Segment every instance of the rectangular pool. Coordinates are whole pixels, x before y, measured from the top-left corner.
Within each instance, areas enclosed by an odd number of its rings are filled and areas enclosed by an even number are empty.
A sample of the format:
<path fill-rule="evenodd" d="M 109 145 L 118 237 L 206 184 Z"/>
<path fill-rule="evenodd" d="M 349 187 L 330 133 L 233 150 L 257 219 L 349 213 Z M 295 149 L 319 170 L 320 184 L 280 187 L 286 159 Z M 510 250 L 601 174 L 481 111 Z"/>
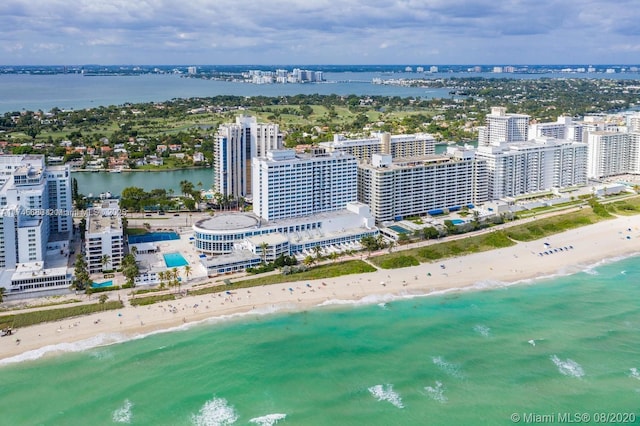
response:
<path fill-rule="evenodd" d="M 176 252 L 172 253 L 168 253 L 163 255 L 165 263 L 168 268 L 180 267 L 188 265 L 189 263 L 184 257 L 181 253 Z"/>
<path fill-rule="evenodd" d="M 150 242 L 167 241 L 180 239 L 179 233 L 171 232 L 152 232 L 144 234 L 128 236 L 128 242 L 131 244 L 143 243 Z"/>
<path fill-rule="evenodd" d="M 390 229 L 391 229 L 396 232 L 402 234 L 408 234 L 412 231 L 410 231 L 405 228 L 398 225 L 391 225 L 387 227 Z"/>
<path fill-rule="evenodd" d="M 465 221 L 460 219 L 452 219 L 451 222 L 455 225 L 460 225 L 465 223 Z"/>
<path fill-rule="evenodd" d="M 111 280 L 103 282 L 100 283 L 94 282 L 91 285 L 92 288 L 98 288 L 109 287 L 113 285 L 113 281 Z"/>

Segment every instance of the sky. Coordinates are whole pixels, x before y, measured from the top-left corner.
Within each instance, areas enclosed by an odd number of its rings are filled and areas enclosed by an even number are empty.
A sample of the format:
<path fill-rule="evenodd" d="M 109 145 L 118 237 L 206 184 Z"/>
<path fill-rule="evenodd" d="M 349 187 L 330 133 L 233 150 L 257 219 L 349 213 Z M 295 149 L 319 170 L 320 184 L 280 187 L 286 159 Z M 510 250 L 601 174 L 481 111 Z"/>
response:
<path fill-rule="evenodd" d="M 0 65 L 163 64 L 201 65 L 254 64 L 370 64 L 418 65 L 469 64 L 473 65 L 568 64 L 640 64 L 640 0 L 252 0 L 0 0 Z"/>

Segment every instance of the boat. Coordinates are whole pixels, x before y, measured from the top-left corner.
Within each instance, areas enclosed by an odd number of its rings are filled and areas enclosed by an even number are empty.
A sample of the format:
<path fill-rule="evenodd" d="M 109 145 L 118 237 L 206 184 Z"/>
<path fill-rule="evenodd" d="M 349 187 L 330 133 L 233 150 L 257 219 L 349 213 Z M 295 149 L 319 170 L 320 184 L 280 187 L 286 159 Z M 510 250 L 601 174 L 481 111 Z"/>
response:
<path fill-rule="evenodd" d="M 110 170 L 110 173 L 121 173 L 121 169 L 117 168 L 119 169 L 114 169 Z"/>

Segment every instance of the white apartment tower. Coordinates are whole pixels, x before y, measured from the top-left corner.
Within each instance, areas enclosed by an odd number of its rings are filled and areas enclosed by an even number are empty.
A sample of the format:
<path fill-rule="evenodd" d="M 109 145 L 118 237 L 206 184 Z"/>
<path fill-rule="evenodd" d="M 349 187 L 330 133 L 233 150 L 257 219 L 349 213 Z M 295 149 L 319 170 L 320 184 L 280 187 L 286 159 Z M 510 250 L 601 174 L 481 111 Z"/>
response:
<path fill-rule="evenodd" d="M 334 140 L 330 142 L 322 142 L 318 145 L 329 152 L 334 151 L 341 151 L 355 156 L 361 162 L 371 162 L 372 155 L 383 153 L 390 154 L 394 158 L 405 158 L 431 155 L 435 153 L 435 139 L 432 135 L 424 133 L 401 135 L 391 135 L 385 132 L 374 132 L 369 138 L 353 139 L 348 139 L 341 135 L 334 135 Z"/>
<path fill-rule="evenodd" d="M 124 256 L 124 249 L 122 219 L 118 200 L 104 200 L 99 207 L 91 208 L 86 222 L 85 243 L 85 252 L 88 269 L 90 274 L 119 268 Z"/>
<path fill-rule="evenodd" d="M 57 166 L 46 169 L 44 155 L 0 155 L 0 284 L 12 292 L 39 290 L 68 285 L 68 278 L 66 272 L 66 257 L 60 256 L 68 254 L 72 228 L 70 184 L 71 180 L 68 166 Z M 52 273 L 47 268 L 49 264 L 58 264 L 59 259 L 64 264 Z"/>
<path fill-rule="evenodd" d="M 371 164 L 360 163 L 358 170 L 358 195 L 359 201 L 370 206 L 371 211 L 377 222 L 396 220 L 409 216 L 423 215 L 434 209 L 448 208 L 452 209 L 487 201 L 488 194 L 486 161 L 482 160 L 475 160 L 473 151 L 457 150 L 449 156 L 437 155 L 393 160 L 389 154 L 374 154 Z"/>
<path fill-rule="evenodd" d="M 486 127 L 479 127 L 479 146 L 488 145 L 498 146 L 503 143 L 522 142 L 528 140 L 529 116 L 521 114 L 507 114 L 505 107 L 491 107 L 491 113 L 486 116 Z"/>
<path fill-rule="evenodd" d="M 238 116 L 235 123 L 224 124 L 220 126 L 215 137 L 214 146 L 214 191 L 227 196 L 245 196 L 250 194 L 252 186 L 251 181 L 251 159 L 257 157 L 264 157 L 268 151 L 282 148 L 282 135 L 277 124 L 267 124 L 257 123 L 256 117 Z"/>
<path fill-rule="evenodd" d="M 589 149 L 588 178 L 597 180 L 623 174 L 640 174 L 640 133 L 628 133 L 600 131 L 586 132 L 586 138 Z"/>
<path fill-rule="evenodd" d="M 255 157 L 252 164 L 253 178 L 253 210 L 255 214 L 268 221 L 273 220 L 305 216 L 344 209 L 348 203 L 357 201 L 357 160 L 352 156 L 339 151 L 330 153 L 318 147 L 309 154 L 297 154 L 292 150 L 279 150 L 269 151 L 266 157 Z"/>
<path fill-rule="evenodd" d="M 587 144 L 564 140 L 538 138 L 526 142 L 506 143 L 496 146 L 479 146 L 476 152 L 476 159 L 486 160 L 488 171 L 489 199 L 495 200 L 507 197 L 517 197 L 523 195 L 546 191 L 556 188 L 563 188 L 577 186 L 583 186 L 587 184 Z"/>
<path fill-rule="evenodd" d="M 541 137 L 546 138 L 564 139 L 578 142 L 582 142 L 582 136 L 584 128 L 584 125 L 573 121 L 572 117 L 561 116 L 558 117 L 556 122 L 548 123 L 539 123 L 531 124 L 529 128 L 529 136 L 532 138 L 537 138 Z"/>

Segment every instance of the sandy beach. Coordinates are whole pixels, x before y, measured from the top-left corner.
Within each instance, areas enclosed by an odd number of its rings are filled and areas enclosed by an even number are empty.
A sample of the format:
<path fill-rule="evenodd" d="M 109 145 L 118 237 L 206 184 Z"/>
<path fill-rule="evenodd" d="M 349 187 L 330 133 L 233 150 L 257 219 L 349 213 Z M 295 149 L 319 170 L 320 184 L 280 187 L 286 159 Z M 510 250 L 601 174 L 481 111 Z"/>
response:
<path fill-rule="evenodd" d="M 15 335 L 0 338 L 0 364 L 54 354 L 60 351 L 72 351 L 127 340 L 153 332 L 191 326 L 195 323 L 211 319 L 248 314 L 262 314 L 278 311 L 298 311 L 317 306 L 359 301 L 371 303 L 402 297 L 436 294 L 446 291 L 461 291 L 465 289 L 486 289 L 553 275 L 576 273 L 604 259 L 613 259 L 640 253 L 640 216 L 630 216 L 607 221 L 569 231 L 536 241 L 518 244 L 512 247 L 459 257 L 413 267 L 310 281 L 266 286 L 235 290 L 230 294 L 223 293 L 184 297 L 173 301 L 138 307 L 127 305 L 122 309 L 32 326 L 16 330 Z"/>

